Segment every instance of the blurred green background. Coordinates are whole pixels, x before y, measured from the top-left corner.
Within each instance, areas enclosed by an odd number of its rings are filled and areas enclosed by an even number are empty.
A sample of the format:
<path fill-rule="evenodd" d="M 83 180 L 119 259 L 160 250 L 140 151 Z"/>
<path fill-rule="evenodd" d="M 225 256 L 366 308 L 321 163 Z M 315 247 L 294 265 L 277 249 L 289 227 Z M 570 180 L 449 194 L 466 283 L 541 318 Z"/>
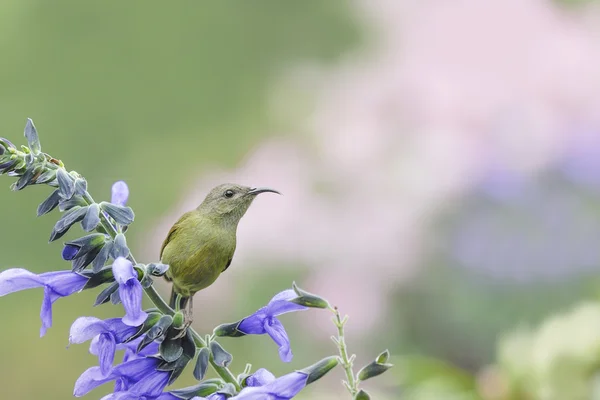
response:
<path fill-rule="evenodd" d="M 26 116 L 34 119 L 45 151 L 86 177 L 95 200 L 107 200 L 113 181 L 126 179 L 137 219 L 128 232 L 128 243 L 140 262 L 156 261 L 161 240 L 180 214 L 195 206 L 213 184 L 228 180 L 278 188 L 285 196 L 258 200 L 240 225 L 238 250 L 232 266 L 214 286 L 197 295 L 195 325 L 201 333 L 254 311 L 293 281 L 326 297 L 351 316 L 347 339 L 360 367 L 387 347 L 397 367 L 363 386 L 376 398 L 520 400 L 600 399 L 600 307 L 597 302 L 600 224 L 600 57 L 596 42 L 600 9 L 594 1 L 507 1 L 443 3 L 432 1 L 297 1 L 141 2 L 7 1 L 0 3 L 0 135 L 20 145 Z M 54 326 L 43 339 L 39 338 L 41 291 L 32 290 L 0 298 L 0 367 L 1 399 L 68 399 L 79 374 L 97 362 L 85 345 L 68 346 L 68 328 L 79 315 L 121 316 L 121 308 L 108 305 L 91 309 L 97 290 L 60 300 L 54 306 Z M 35 209 L 49 191 L 42 186 L 11 194 L 9 178 L 3 177 L 5 190 L 0 195 L 0 268 L 23 267 L 38 272 L 69 268 L 60 257 L 61 243 L 46 244 L 57 213 L 35 219 Z M 335 350 L 328 338 L 334 331 L 325 312 L 283 316 L 296 358 L 283 366 L 269 337 L 223 339 L 222 344 L 234 354 L 233 371 L 242 372 L 246 361 L 280 374 L 309 365 Z M 298 398 L 346 399 L 337 369 Z M 193 384 L 191 373 L 186 372 L 176 386 Z M 99 398 L 110 389 L 101 388 L 87 397 Z M 169 286 L 160 281 L 158 289 L 167 295 Z"/>

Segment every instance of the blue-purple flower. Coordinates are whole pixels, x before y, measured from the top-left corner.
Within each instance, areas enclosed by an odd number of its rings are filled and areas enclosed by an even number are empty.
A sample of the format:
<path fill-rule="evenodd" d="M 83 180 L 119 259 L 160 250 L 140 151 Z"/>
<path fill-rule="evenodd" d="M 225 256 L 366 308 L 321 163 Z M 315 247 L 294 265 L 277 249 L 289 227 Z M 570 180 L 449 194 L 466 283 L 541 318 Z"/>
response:
<path fill-rule="evenodd" d="M 122 319 L 123 323 L 130 326 L 139 326 L 147 319 L 147 313 L 141 309 L 142 295 L 142 288 L 141 284 L 138 280 L 138 276 L 131 262 L 122 257 L 118 257 L 114 262 L 112 268 L 113 274 L 116 281 L 119 285 L 119 295 L 125 310 L 126 314 Z"/>
<path fill-rule="evenodd" d="M 168 382 L 171 372 L 169 371 L 160 371 L 156 369 L 163 360 L 153 357 L 147 357 L 131 360 L 123 363 L 113 368 L 108 376 L 104 375 L 99 367 L 92 367 L 87 370 L 80 376 L 75 385 L 74 396 L 80 397 L 99 386 L 110 381 L 115 381 L 115 392 L 113 397 L 106 397 L 112 399 L 130 399 L 145 398 L 154 399 L 161 395 Z M 125 392 L 128 394 L 122 393 L 117 392 Z"/>
<path fill-rule="evenodd" d="M 231 400 L 289 400 L 299 393 L 307 384 L 309 375 L 300 371 L 293 372 L 276 379 L 268 370 L 261 369 L 246 379 L 248 386 L 242 390 L 239 394 L 231 398 Z"/>
<path fill-rule="evenodd" d="M 78 344 L 93 339 L 94 339 L 89 351 L 98 356 L 100 369 L 105 376 L 108 375 L 112 367 L 117 346 L 135 334 L 139 329 L 139 327 L 134 327 L 124 324 L 120 318 L 115 318 L 103 320 L 93 317 L 80 317 L 72 324 L 69 339 L 70 343 L 74 343 Z"/>
<path fill-rule="evenodd" d="M 112 185 L 111 192 L 111 203 L 120 206 L 125 206 L 127 202 L 129 194 L 129 190 L 127 184 L 123 181 L 117 181 Z"/>
<path fill-rule="evenodd" d="M 77 292 L 81 291 L 87 282 L 89 278 L 70 271 L 58 271 L 43 273 L 38 275 L 24 269 L 18 268 L 6 270 L 0 273 L 0 297 L 17 291 L 39 287 L 44 287 L 44 297 L 41 310 L 40 317 L 42 321 L 42 326 L 40 330 L 40 336 L 44 336 L 48 328 L 52 327 L 52 305 L 58 298 L 65 297 Z"/>
<path fill-rule="evenodd" d="M 294 290 L 289 289 L 275 295 L 267 305 L 261 308 L 251 315 L 241 320 L 236 329 L 243 334 L 263 334 L 267 333 L 275 342 L 279 347 L 279 354 L 282 361 L 286 362 L 290 362 L 293 357 L 288 336 L 282 324 L 276 317 L 282 314 L 295 311 L 305 310 L 309 308 L 289 301 L 290 300 L 298 297 Z"/>

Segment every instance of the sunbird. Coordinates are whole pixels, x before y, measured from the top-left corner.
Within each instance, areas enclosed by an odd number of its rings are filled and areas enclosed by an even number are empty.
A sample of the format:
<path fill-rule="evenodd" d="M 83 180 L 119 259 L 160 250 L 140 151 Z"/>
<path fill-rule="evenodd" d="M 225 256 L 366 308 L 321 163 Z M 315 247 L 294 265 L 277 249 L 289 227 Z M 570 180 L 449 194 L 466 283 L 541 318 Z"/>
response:
<path fill-rule="evenodd" d="M 170 266 L 164 277 L 173 283 L 169 306 L 176 310 L 182 310 L 184 317 L 184 333 L 192 321 L 193 294 L 209 286 L 230 266 L 236 247 L 236 233 L 238 224 L 258 194 L 268 192 L 280 194 L 277 190 L 266 188 L 253 188 L 236 184 L 221 184 L 210 191 L 204 200 L 195 210 L 184 213 L 172 227 L 162 245 L 160 252 L 161 262 Z"/>

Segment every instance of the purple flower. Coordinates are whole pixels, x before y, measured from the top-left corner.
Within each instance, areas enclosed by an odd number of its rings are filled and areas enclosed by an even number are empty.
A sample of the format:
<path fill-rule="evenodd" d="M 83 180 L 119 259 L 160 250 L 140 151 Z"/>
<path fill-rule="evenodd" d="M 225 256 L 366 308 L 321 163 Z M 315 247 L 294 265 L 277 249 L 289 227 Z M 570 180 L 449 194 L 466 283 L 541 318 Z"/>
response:
<path fill-rule="evenodd" d="M 90 348 L 90 352 L 98 356 L 99 360 L 100 369 L 103 375 L 108 375 L 112 367 L 117 346 L 135 334 L 140 328 L 126 325 L 118 318 L 108 319 L 104 321 L 93 317 L 80 317 L 72 324 L 69 339 L 70 343 L 82 343 L 89 340 L 94 339 L 93 345 Z"/>
<path fill-rule="evenodd" d="M 269 371 L 263 368 L 261 368 L 251 375 L 246 378 L 246 386 L 251 387 L 256 387 L 263 386 L 275 380 L 275 376 Z"/>
<path fill-rule="evenodd" d="M 117 350 L 124 350 L 123 361 L 124 362 L 157 354 L 159 351 L 159 343 L 155 341 L 151 343 L 138 352 L 137 348 L 139 344 L 143 339 L 146 335 L 143 335 L 138 338 L 126 343 L 120 344 L 117 345 Z M 93 349 L 89 350 L 93 353 L 94 351 Z"/>
<path fill-rule="evenodd" d="M 80 247 L 68 244 L 64 246 L 62 253 L 62 258 L 67 261 L 69 261 L 73 260 L 79 251 Z"/>
<path fill-rule="evenodd" d="M 127 202 L 129 194 L 129 190 L 127 184 L 123 181 L 118 181 L 113 184 L 111 191 L 111 203 L 117 205 L 121 206 L 125 206 Z"/>
<path fill-rule="evenodd" d="M 171 372 L 169 371 L 160 371 L 155 368 L 163 361 L 160 358 L 148 357 L 133 360 L 123 363 L 113 368 L 108 376 L 104 376 L 99 367 L 92 367 L 85 371 L 78 379 L 75 385 L 74 392 L 74 396 L 80 397 L 99 386 L 110 381 L 116 380 L 114 397 L 106 397 L 109 399 L 122 399 L 155 398 L 161 396 L 164 389 L 168 382 Z M 117 392 L 125 392 L 128 394 L 122 393 Z"/>
<path fill-rule="evenodd" d="M 255 377 L 254 383 L 260 383 L 263 385 L 257 386 L 248 386 L 242 390 L 239 394 L 229 400 L 289 400 L 300 392 L 307 384 L 308 378 L 308 374 L 298 371 L 293 372 L 276 379 L 271 373 L 265 370 L 261 369 L 254 374 L 247 378 L 247 382 Z"/>
<path fill-rule="evenodd" d="M 289 300 L 296 298 L 297 294 L 291 289 L 279 293 L 273 297 L 267 306 L 263 307 L 241 321 L 237 327 L 237 330 L 245 334 L 263 334 L 267 333 L 275 342 L 279 347 L 279 354 L 282 361 L 291 362 L 293 355 L 290 348 L 290 344 L 288 336 L 283 326 L 276 316 L 290 312 L 304 310 L 308 308 L 291 302 Z"/>
<path fill-rule="evenodd" d="M 125 310 L 126 314 L 122 319 L 123 323 L 130 326 L 139 326 L 147 319 L 147 313 L 141 310 L 142 294 L 142 286 L 138 280 L 138 276 L 131 262 L 122 257 L 118 257 L 113 264 L 112 269 L 115 280 L 119 283 L 119 295 Z"/>
<path fill-rule="evenodd" d="M 59 297 L 65 297 L 77 292 L 81 291 L 87 282 L 88 278 L 71 271 L 57 271 L 44 273 L 37 275 L 24 269 L 17 268 L 5 270 L 0 274 L 0 297 L 17 291 L 39 287 L 44 287 L 44 297 L 41 310 L 40 317 L 42 321 L 42 326 L 40 330 L 40 336 L 44 336 L 48 328 L 52 326 L 52 305 Z"/>

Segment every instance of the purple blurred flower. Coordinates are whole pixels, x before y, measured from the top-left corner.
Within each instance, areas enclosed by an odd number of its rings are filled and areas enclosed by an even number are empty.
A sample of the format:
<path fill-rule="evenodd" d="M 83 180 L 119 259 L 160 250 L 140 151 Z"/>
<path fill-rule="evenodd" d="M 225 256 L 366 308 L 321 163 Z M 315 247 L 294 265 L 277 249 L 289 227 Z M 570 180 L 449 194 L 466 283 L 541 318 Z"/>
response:
<path fill-rule="evenodd" d="M 129 190 L 127 184 L 123 181 L 118 181 L 113 184 L 111 191 L 111 203 L 117 205 L 121 206 L 125 206 L 127 202 L 129 194 Z"/>
<path fill-rule="evenodd" d="M 171 373 L 170 371 L 160 371 L 156 369 L 162 361 L 160 358 L 148 357 L 133 360 L 123 363 L 113 368 L 108 376 L 104 376 L 99 367 L 92 367 L 87 370 L 80 376 L 75 384 L 74 392 L 74 396 L 81 397 L 97 387 L 110 381 L 116 381 L 115 386 L 115 393 L 111 396 L 107 396 L 106 399 L 137 399 L 142 398 L 149 399 L 153 399 L 163 395 L 163 390 L 167 384 Z M 170 397 L 163 396 L 165 399 Z"/>
<path fill-rule="evenodd" d="M 140 282 L 131 262 L 122 257 L 118 257 L 113 264 L 112 268 L 114 277 L 119 284 L 119 295 L 125 310 L 126 314 L 122 319 L 123 323 L 130 326 L 138 326 L 142 324 L 147 317 L 147 313 L 141 310 L 142 294 L 142 287 Z"/>
<path fill-rule="evenodd" d="M 293 372 L 276 379 L 271 373 L 261 368 L 254 374 L 248 377 L 246 382 L 250 381 L 260 386 L 248 386 L 242 390 L 239 394 L 229 400 L 289 400 L 299 393 L 307 384 L 308 374 L 298 371 Z"/>
<path fill-rule="evenodd" d="M 112 367 L 117 346 L 135 334 L 140 328 L 125 325 L 120 318 L 115 318 L 104 320 L 92 317 L 80 317 L 72 324 L 69 339 L 70 343 L 74 343 L 79 344 L 89 340 L 94 339 L 93 345 L 89 350 L 94 354 L 98 356 L 99 360 L 100 370 L 105 376 L 108 375 Z"/>
<path fill-rule="evenodd" d="M 44 273 L 37 275 L 30 272 L 24 269 L 16 268 L 6 270 L 0 273 L 0 297 L 17 291 L 39 287 L 44 287 L 44 297 L 41 310 L 40 317 L 42 321 L 42 326 L 40 330 L 40 336 L 44 336 L 48 328 L 52 326 L 52 305 L 58 298 L 65 297 L 77 292 L 81 291 L 87 282 L 88 278 L 71 271 L 57 271 Z"/>
<path fill-rule="evenodd" d="M 237 327 L 237 330 L 245 334 L 263 334 L 267 333 L 275 342 L 279 347 L 279 354 L 282 361 L 291 362 L 293 355 L 290 348 L 290 344 L 288 336 L 283 326 L 276 316 L 286 313 L 296 311 L 305 310 L 309 307 L 302 306 L 291 302 L 289 300 L 296 298 L 297 294 L 291 288 L 275 295 L 268 304 L 267 306 L 263 307 L 241 321 Z"/>

